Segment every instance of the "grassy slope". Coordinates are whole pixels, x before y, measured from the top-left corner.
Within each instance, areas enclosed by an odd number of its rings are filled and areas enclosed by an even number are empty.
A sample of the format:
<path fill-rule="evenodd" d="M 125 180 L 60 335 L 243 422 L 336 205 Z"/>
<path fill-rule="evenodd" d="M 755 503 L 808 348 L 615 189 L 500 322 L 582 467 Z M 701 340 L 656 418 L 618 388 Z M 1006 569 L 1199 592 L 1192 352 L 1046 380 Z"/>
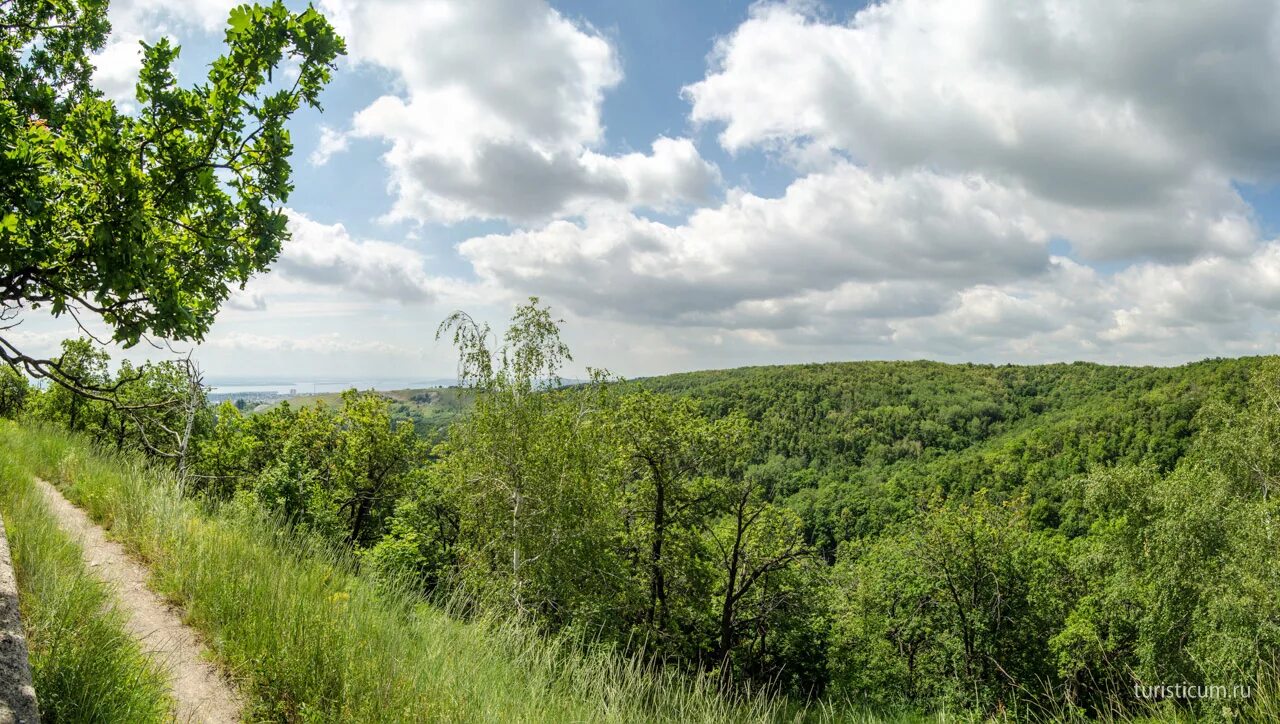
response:
<path fill-rule="evenodd" d="M 38 494 L 27 471 L 11 456 L 0 456 L 0 509 L 3 513 L 18 582 L 21 614 L 27 637 L 38 704 L 44 722 L 166 722 L 171 707 L 161 673 L 123 629 L 122 614 L 109 607 L 109 591 L 86 571 L 79 546 L 59 530 L 55 519 Z"/>
<path fill-rule="evenodd" d="M 514 624 L 486 620 L 463 623 L 407 595 L 379 589 L 330 554 L 309 548 L 271 523 L 228 511 L 212 513 L 181 497 L 172 480 L 133 461 L 94 453 L 87 444 L 61 433 L 0 423 L 0 445 L 19 465 L 57 483 L 67 495 L 151 565 L 158 591 L 187 607 L 189 621 L 207 636 L 215 652 L 250 694 L 257 718 L 311 721 L 639 721 L 730 721 L 791 719 L 786 703 L 755 698 L 735 704 L 727 703 L 704 682 L 642 675 L 631 663 L 608 656 L 583 657 L 563 643 L 549 642 Z M 832 712 L 816 718 L 838 718 Z"/>

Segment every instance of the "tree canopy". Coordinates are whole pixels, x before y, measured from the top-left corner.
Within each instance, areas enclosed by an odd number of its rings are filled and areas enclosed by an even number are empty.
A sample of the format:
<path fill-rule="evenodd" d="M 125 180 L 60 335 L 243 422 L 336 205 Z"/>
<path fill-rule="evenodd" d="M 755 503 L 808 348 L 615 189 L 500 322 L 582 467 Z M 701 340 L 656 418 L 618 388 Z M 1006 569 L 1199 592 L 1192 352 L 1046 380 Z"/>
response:
<path fill-rule="evenodd" d="M 573 644 L 624 652 L 650 665 L 718 681 L 728 691 L 763 688 L 893 712 L 964 711 L 979 717 L 1086 718 L 1139 713 L 1212 715 L 1198 700 L 1140 700 L 1134 689 L 1168 681 L 1271 689 L 1280 648 L 1280 578 L 1274 568 L 1275 481 L 1280 478 L 1280 363 L 1273 359 L 1210 360 L 1177 368 L 1130 368 L 1080 364 L 1023 367 L 905 362 L 826 364 L 692 373 L 625 383 L 596 370 L 587 381 L 563 384 L 559 375 L 570 356 L 551 311 L 534 299 L 517 309 L 510 326 L 499 334 L 461 313 L 440 328 L 458 347 L 465 390 L 446 435 L 416 428 L 395 394 L 349 391 L 328 403 L 209 407 L 197 388 L 185 406 L 143 419 L 58 387 L 27 390 L 19 375 L 0 376 L 0 412 L 53 422 L 177 468 L 186 490 L 212 506 L 288 521 L 298 535 L 344 550 L 381 580 L 449 601 L 452 611 L 517 617 Z M 64 345 L 63 364 L 92 379 L 120 384 L 121 397 L 138 402 L 179 396 L 187 378 L 173 365 L 110 370 L 102 351 L 82 339 Z M 1222 716 L 1261 719 L 1253 702 L 1235 700 Z"/>
<path fill-rule="evenodd" d="M 23 351 L 9 333 L 27 310 L 45 308 L 55 315 L 94 315 L 110 329 L 113 340 L 128 348 L 146 337 L 200 341 L 232 289 L 269 267 L 288 235 L 283 207 L 291 190 L 289 158 L 293 148 L 285 123 L 302 105 L 319 108 L 319 96 L 346 45 L 314 7 L 294 14 L 281 3 L 237 7 L 230 13 L 223 54 L 210 64 L 207 78 L 192 87 L 179 87 L 174 68 L 180 49 L 165 38 L 146 45 L 137 87 L 137 112 L 127 113 L 92 86 L 92 53 L 102 48 L 110 29 L 104 0 L 11 0 L 0 4 L 0 295 L 0 360 L 81 393 L 98 395 L 116 388 L 81 376 L 55 359 L 43 359 Z"/>

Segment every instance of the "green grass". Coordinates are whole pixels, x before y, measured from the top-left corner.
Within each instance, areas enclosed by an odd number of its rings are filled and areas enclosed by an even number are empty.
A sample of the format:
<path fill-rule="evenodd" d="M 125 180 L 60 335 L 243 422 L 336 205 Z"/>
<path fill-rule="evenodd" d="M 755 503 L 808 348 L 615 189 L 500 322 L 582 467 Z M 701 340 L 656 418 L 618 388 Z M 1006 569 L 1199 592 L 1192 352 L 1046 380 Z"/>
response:
<path fill-rule="evenodd" d="M 161 671 L 142 654 L 137 643 L 124 631 L 122 614 L 110 606 L 110 590 L 87 573 L 79 546 L 58 528 L 57 523 L 23 468 L 10 456 L 0 454 L 0 504 L 11 549 L 19 590 L 20 612 L 28 642 L 33 681 L 43 722 L 160 722 L 168 720 L 170 702 Z"/>
<path fill-rule="evenodd" d="M 59 533 L 24 470 L 49 479 L 151 567 L 156 590 L 186 608 L 188 622 L 204 633 L 220 664 L 234 675 L 251 702 L 251 720 L 397 722 L 401 721 L 602 722 L 835 721 L 956 722 L 984 720 L 966 713 L 876 715 L 845 702 L 818 702 L 809 706 L 757 694 L 726 701 L 708 681 L 646 671 L 633 660 L 605 654 L 585 654 L 570 642 L 544 638 L 517 624 L 492 618 L 461 621 L 407 593 L 383 588 L 357 573 L 345 558 L 307 542 L 270 521 L 229 506 L 215 511 L 184 497 L 171 476 L 135 458 L 97 452 L 87 443 L 64 433 L 0 421 L 0 500 L 14 549 L 41 704 L 48 721 L 151 721 L 162 719 L 167 705 L 154 672 L 120 628 L 118 615 L 98 616 L 106 595 L 85 573 L 76 546 Z M 1174 706 L 1123 701 L 1097 717 L 1103 721 L 1275 720 L 1280 714 L 1280 692 L 1267 685 L 1246 702 L 1233 702 L 1231 716 L 1192 717 Z M 1062 702 L 1045 701 L 1041 709 L 1006 712 L 988 721 L 1043 720 L 1084 721 Z"/>
<path fill-rule="evenodd" d="M 229 510 L 212 511 L 182 496 L 171 476 L 132 459 L 94 452 L 90 446 L 65 434 L 0 423 L 0 447 L 22 465 L 51 481 L 150 565 L 158 592 L 185 606 L 189 622 L 205 634 L 213 650 L 250 698 L 253 718 L 298 721 L 723 721 L 786 721 L 800 718 L 868 720 L 872 717 L 826 707 L 805 712 L 783 700 L 754 695 L 727 702 L 708 681 L 643 671 L 635 661 L 605 654 L 586 655 L 567 642 L 546 639 L 515 623 L 487 618 L 462 622 L 406 593 L 388 590 L 359 575 L 339 556 L 307 544 L 267 520 Z"/>

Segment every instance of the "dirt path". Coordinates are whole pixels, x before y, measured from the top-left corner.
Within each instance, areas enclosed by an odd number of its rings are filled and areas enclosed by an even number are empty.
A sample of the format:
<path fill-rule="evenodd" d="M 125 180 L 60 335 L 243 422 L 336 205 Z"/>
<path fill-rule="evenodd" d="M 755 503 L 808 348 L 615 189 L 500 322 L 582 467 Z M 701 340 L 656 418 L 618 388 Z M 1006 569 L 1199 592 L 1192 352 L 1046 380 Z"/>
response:
<path fill-rule="evenodd" d="M 140 641 L 144 651 L 167 670 L 176 707 L 177 722 L 206 722 L 211 724 L 240 721 L 243 703 L 236 691 L 203 656 L 205 649 L 194 631 L 182 623 L 178 612 L 146 586 L 148 570 L 129 556 L 121 545 L 106 538 L 103 530 L 48 482 L 37 479 L 37 483 L 64 530 L 82 543 L 84 559 L 92 572 L 116 590 L 118 606 L 127 616 L 126 629 Z"/>

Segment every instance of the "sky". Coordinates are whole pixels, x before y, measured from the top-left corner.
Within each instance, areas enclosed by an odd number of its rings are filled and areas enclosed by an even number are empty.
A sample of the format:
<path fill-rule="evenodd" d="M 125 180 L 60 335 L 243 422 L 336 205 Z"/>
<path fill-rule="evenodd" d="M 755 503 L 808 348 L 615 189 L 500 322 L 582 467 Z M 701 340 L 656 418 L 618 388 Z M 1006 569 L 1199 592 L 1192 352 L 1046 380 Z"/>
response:
<path fill-rule="evenodd" d="M 434 334 L 438 322 L 458 308 L 501 329 L 515 305 L 534 294 L 554 309 L 575 358 L 570 377 L 589 366 L 626 376 L 759 364 L 866 359 L 1031 363 L 1080 360 L 1132 364 L 1173 364 L 1209 357 L 1276 353 L 1280 343 L 1280 4 L 1255 0 L 1122 1 L 888 0 L 878 3 L 613 0 L 317 0 L 349 45 L 319 112 L 302 111 L 293 120 L 295 190 L 287 203 L 292 237 L 272 269 L 235 292 L 195 355 L 212 378 L 447 378 L 457 358 Z M 133 96 L 140 40 L 169 35 L 183 46 L 179 80 L 198 81 L 220 46 L 230 0 L 113 0 L 111 41 L 96 60 L 98 86 L 127 108 Z M 33 352 L 52 352 L 71 321 L 30 318 L 14 339 Z"/>

